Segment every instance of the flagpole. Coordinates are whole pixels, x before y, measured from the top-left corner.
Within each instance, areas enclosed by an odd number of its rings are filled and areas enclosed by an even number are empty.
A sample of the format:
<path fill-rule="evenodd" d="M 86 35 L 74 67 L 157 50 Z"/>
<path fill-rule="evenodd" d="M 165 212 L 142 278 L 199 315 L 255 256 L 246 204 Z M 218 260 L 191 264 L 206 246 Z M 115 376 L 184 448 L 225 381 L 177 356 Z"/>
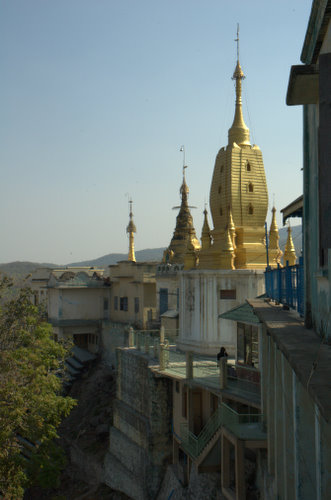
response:
<path fill-rule="evenodd" d="M 183 152 L 183 171 L 184 173 L 185 163 L 185 147 L 183 144 L 180 148 L 180 152 Z"/>

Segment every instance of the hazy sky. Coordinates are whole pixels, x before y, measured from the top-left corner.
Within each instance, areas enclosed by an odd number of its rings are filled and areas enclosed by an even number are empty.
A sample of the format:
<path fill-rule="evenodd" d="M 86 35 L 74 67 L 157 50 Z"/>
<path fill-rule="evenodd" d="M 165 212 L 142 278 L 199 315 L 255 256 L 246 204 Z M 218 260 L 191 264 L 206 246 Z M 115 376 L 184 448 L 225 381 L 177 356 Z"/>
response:
<path fill-rule="evenodd" d="M 251 131 L 251 142 L 259 145 L 263 154 L 271 208 L 274 192 L 277 209 L 281 209 L 302 193 L 302 107 L 287 107 L 285 102 L 290 66 L 299 62 L 312 0 L 81 0 L 0 0 L 0 55 L 1 67 L 0 100 L 0 157 L 1 173 L 0 194 L 1 262 L 25 260 L 63 264 L 98 257 L 109 252 L 127 252 L 128 194 L 133 198 L 134 219 L 137 227 L 136 249 L 167 246 L 171 239 L 177 213 L 171 208 L 179 203 L 179 191 L 182 175 L 182 143 L 186 147 L 187 179 L 190 190 L 190 203 L 198 208 L 192 211 L 197 234 L 200 238 L 204 205 L 208 199 L 215 157 L 219 149 L 227 144 L 227 132 L 232 123 L 234 111 L 234 84 L 231 78 L 236 63 L 235 26 L 240 23 L 240 61 L 246 76 L 243 86 L 244 118 Z"/>

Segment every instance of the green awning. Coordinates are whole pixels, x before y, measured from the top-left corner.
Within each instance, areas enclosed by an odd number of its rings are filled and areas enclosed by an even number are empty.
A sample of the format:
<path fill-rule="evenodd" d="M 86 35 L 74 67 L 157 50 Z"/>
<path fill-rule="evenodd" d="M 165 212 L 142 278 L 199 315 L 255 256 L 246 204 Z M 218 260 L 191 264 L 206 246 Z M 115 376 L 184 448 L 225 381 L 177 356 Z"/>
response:
<path fill-rule="evenodd" d="M 255 314 L 253 309 L 247 302 L 240 305 L 219 315 L 219 318 L 231 320 L 248 324 L 252 324 L 255 325 L 260 323 L 259 319 Z"/>

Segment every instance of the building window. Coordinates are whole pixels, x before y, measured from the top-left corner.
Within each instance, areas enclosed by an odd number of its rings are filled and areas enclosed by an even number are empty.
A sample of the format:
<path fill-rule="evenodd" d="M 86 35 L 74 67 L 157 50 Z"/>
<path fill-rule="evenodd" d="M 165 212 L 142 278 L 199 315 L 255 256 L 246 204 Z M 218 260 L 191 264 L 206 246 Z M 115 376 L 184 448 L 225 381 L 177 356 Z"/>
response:
<path fill-rule="evenodd" d="M 254 326 L 238 322 L 237 325 L 237 358 L 239 363 L 240 363 L 258 368 L 259 361 L 258 342 L 258 328 Z"/>
<path fill-rule="evenodd" d="M 114 310 L 118 310 L 118 296 L 114 296 Z"/>
<path fill-rule="evenodd" d="M 120 310 L 123 311 L 128 311 L 128 297 L 120 297 Z"/>
<path fill-rule="evenodd" d="M 250 204 L 248 208 L 248 214 L 250 215 L 254 214 L 254 209 L 253 205 Z"/>
<path fill-rule="evenodd" d="M 218 193 L 221 194 L 221 184 L 218 189 Z"/>
<path fill-rule="evenodd" d="M 218 401 L 219 401 L 217 396 L 211 393 L 210 396 L 210 402 L 211 414 L 215 414 L 214 413 L 218 407 Z"/>
<path fill-rule="evenodd" d="M 223 215 L 223 211 L 222 208 L 220 208 L 220 212 L 219 210 L 221 217 Z"/>
<path fill-rule="evenodd" d="M 98 344 L 98 339 L 97 335 L 92 334 L 88 334 L 88 343 L 91 344 Z"/>
<path fill-rule="evenodd" d="M 159 303 L 160 315 L 161 315 L 168 310 L 168 289 L 162 288 L 160 288 L 159 295 Z"/>
<path fill-rule="evenodd" d="M 177 310 L 179 310 L 179 288 L 177 288 Z"/>
<path fill-rule="evenodd" d="M 182 416 L 183 418 L 187 418 L 187 402 L 188 392 L 186 387 L 185 387 L 182 392 Z"/>
<path fill-rule="evenodd" d="M 176 393 L 180 393 L 180 386 L 179 381 L 176 381 L 175 383 Z"/>
<path fill-rule="evenodd" d="M 221 165 L 220 172 L 222 173 L 224 169 L 224 165 Z"/>
<path fill-rule="evenodd" d="M 225 300 L 235 300 L 236 298 L 236 289 L 221 289 L 220 292 L 220 299 Z"/>
<path fill-rule="evenodd" d="M 109 303 L 108 298 L 104 298 L 103 301 L 103 315 L 104 319 L 108 319 L 109 313 Z"/>
<path fill-rule="evenodd" d="M 139 297 L 135 297 L 134 302 L 134 311 L 135 313 L 139 313 Z"/>
<path fill-rule="evenodd" d="M 247 162 L 246 166 L 246 170 L 249 171 L 251 171 L 251 166 L 249 162 Z"/>
<path fill-rule="evenodd" d="M 251 192 L 253 192 L 254 188 L 253 189 L 253 184 L 251 183 L 249 183 L 248 187 L 248 191 Z"/>

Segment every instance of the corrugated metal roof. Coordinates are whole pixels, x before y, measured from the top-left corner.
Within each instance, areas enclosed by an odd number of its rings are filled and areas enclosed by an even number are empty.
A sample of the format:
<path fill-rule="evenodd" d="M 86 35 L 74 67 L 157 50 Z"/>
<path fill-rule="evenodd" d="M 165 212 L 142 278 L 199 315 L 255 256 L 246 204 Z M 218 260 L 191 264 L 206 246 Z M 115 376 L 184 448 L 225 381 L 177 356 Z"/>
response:
<path fill-rule="evenodd" d="M 160 315 L 160 317 L 177 318 L 179 314 L 178 311 L 174 310 L 169 310 Z"/>
<path fill-rule="evenodd" d="M 226 312 L 219 315 L 219 318 L 231 320 L 244 323 L 251 324 L 259 324 L 260 322 L 258 318 L 254 313 L 253 309 L 247 302 L 240 305 Z"/>

